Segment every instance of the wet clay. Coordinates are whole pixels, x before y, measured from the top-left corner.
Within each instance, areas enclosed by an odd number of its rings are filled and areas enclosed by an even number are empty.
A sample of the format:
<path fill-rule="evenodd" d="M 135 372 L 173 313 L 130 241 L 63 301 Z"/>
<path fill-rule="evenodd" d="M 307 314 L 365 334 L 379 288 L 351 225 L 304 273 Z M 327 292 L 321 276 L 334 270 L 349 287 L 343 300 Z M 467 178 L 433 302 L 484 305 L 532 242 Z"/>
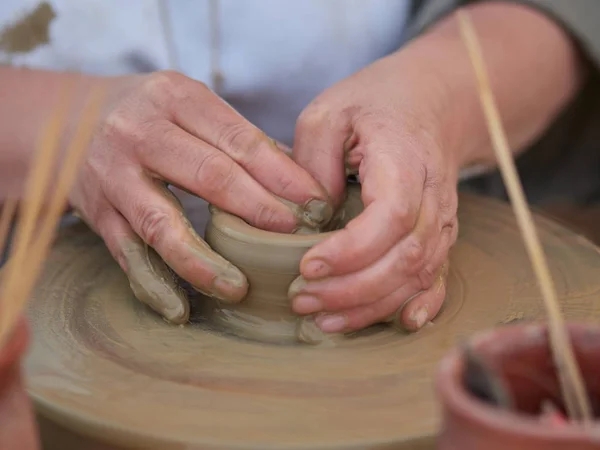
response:
<path fill-rule="evenodd" d="M 206 267 L 211 267 L 217 278 L 223 280 L 236 287 L 234 297 L 221 295 L 215 286 L 191 286 L 197 291 L 207 296 L 217 299 L 220 305 L 239 302 L 246 296 L 250 282 L 241 267 L 236 267 L 238 251 L 243 253 L 249 246 L 251 251 L 272 252 L 277 249 L 268 249 L 268 240 L 298 240 L 293 235 L 270 233 L 266 235 L 262 246 L 251 242 L 258 230 L 237 218 L 237 222 L 247 225 L 243 229 L 232 222 L 231 227 L 238 236 L 249 232 L 249 242 L 239 241 L 240 246 L 224 254 L 219 251 L 220 245 L 213 249 L 198 235 L 186 216 L 186 212 L 180 201 L 164 183 L 158 180 L 152 180 L 153 187 L 171 203 L 179 215 L 179 223 L 173 225 L 185 244 L 190 256 L 202 261 Z M 135 234 L 123 239 L 120 245 L 125 271 L 129 279 L 131 289 L 137 298 L 173 324 L 186 324 L 189 319 L 189 299 L 179 285 L 178 278 L 168 265 L 169 261 L 163 261 L 156 251 L 145 243 Z M 324 201 L 313 199 L 301 207 L 283 199 L 279 200 L 287 205 L 297 218 L 297 228 L 295 232 L 299 234 L 311 234 L 318 233 L 322 227 L 331 222 L 333 212 L 331 207 Z M 220 210 L 216 214 L 220 217 L 234 217 Z M 284 246 L 279 245 L 278 250 L 287 251 Z M 224 235 L 235 241 L 227 231 Z M 226 221 L 217 219 L 217 224 Z M 277 277 L 277 268 L 272 274 Z M 345 214 L 345 207 L 340 211 Z M 268 272 L 268 266 L 263 269 Z M 272 238 L 279 235 L 278 239 Z"/>
<path fill-rule="evenodd" d="M 207 304 L 206 314 L 211 321 L 238 336 L 265 342 L 280 343 L 302 343 L 331 345 L 343 337 L 323 334 L 315 324 L 313 317 L 300 317 L 293 313 L 290 300 L 294 296 L 289 291 L 292 284 L 300 275 L 300 260 L 309 249 L 335 232 L 314 233 L 314 229 L 307 229 L 301 234 L 285 234 L 269 232 L 252 227 L 240 218 L 211 207 L 211 217 L 206 230 L 206 240 L 212 249 L 236 266 L 247 278 L 250 289 L 242 302 L 234 304 L 215 300 Z M 349 185 L 347 192 L 346 199 L 333 221 L 332 228 L 340 228 L 363 211 L 359 185 Z"/>
<path fill-rule="evenodd" d="M 507 406 L 501 409 L 466 389 L 465 376 L 468 359 L 463 346 L 452 351 L 441 362 L 437 377 L 437 393 L 442 405 L 443 423 L 438 450 L 502 450 L 506 449 L 525 450 L 590 450 L 600 448 L 600 424 L 596 423 L 587 429 L 579 424 L 556 425 L 541 417 L 547 403 L 564 408 L 554 361 L 550 349 L 546 324 L 538 323 L 505 326 L 478 334 L 469 340 L 468 347 L 487 366 L 509 401 L 503 402 Z M 600 412 L 600 328 L 597 324 L 569 323 L 570 338 L 596 417 Z"/>
<path fill-rule="evenodd" d="M 62 229 L 31 298 L 28 313 L 33 334 L 33 342 L 25 365 L 28 388 L 42 422 L 55 427 L 42 427 L 42 437 L 48 449 L 77 450 L 82 448 L 207 449 L 327 449 L 332 450 L 433 448 L 439 427 L 438 405 L 433 389 L 433 378 L 441 356 L 475 332 L 488 329 L 516 317 L 526 320 L 544 317 L 543 303 L 509 205 L 464 194 L 459 203 L 460 236 L 450 255 L 447 298 L 435 324 L 413 334 L 403 334 L 384 324 L 371 327 L 333 347 L 298 345 L 275 345 L 253 341 L 217 329 L 196 310 L 206 301 L 198 293 L 191 297 L 192 323 L 182 327 L 170 325 L 134 297 L 126 277 L 112 258 L 101 239 L 81 223 Z M 540 215 L 535 216 L 564 314 L 571 320 L 600 318 L 600 255 L 594 244 Z M 210 219 L 206 208 L 195 211 L 184 203 L 192 224 Z M 68 446 L 75 435 L 80 445 Z"/>

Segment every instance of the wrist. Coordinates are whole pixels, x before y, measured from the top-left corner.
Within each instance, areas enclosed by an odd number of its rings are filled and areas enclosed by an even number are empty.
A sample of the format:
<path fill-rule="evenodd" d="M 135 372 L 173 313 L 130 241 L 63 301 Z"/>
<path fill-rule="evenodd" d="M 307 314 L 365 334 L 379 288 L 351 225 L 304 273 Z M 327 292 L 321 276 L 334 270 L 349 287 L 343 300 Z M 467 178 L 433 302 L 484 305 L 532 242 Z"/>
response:
<path fill-rule="evenodd" d="M 578 53 L 566 32 L 548 17 L 533 8 L 507 2 L 485 2 L 468 7 L 478 35 L 495 99 L 513 152 L 520 152 L 544 131 L 575 94 L 582 83 L 583 73 Z M 409 75 L 409 87 L 417 91 L 416 98 L 425 99 L 426 106 L 434 113 L 436 128 L 435 133 L 445 152 L 455 161 L 459 168 L 495 165 L 495 158 L 481 106 L 474 73 L 465 45 L 462 40 L 456 19 L 452 16 L 445 19 L 393 56 Z"/>
<path fill-rule="evenodd" d="M 0 154 L 0 199 L 10 197 L 22 197 L 25 182 L 32 168 L 44 135 L 48 133 L 51 118 L 58 113 L 62 102 L 66 100 L 67 104 L 63 106 L 63 119 L 59 124 L 59 157 L 63 154 L 70 142 L 79 122 L 91 88 L 98 83 L 105 81 L 110 83 L 117 82 L 115 77 L 110 79 L 73 73 L 63 73 L 22 68 L 0 67 L 0 80 L 5 88 L 6 94 L 0 107 L 0 128 L 4 150 Z M 68 93 L 68 98 L 63 97 Z"/>

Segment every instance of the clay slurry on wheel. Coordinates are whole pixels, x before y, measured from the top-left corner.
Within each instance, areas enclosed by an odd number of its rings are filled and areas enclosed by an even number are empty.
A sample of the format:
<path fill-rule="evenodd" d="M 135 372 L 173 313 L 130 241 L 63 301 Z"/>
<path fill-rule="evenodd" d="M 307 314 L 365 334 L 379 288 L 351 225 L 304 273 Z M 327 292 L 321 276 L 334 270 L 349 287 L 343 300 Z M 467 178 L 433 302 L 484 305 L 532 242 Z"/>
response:
<path fill-rule="evenodd" d="M 180 327 L 169 324 L 134 298 L 126 278 L 97 236 L 81 224 L 62 230 L 31 299 L 28 313 L 34 338 L 25 365 L 29 392 L 44 423 L 64 426 L 60 439 L 42 429 L 43 438 L 60 440 L 62 450 L 74 450 L 87 446 L 65 444 L 75 431 L 88 443 L 105 442 L 125 448 L 165 448 L 256 449 L 411 449 L 424 440 L 433 443 L 438 429 L 438 411 L 432 387 L 432 379 L 441 356 L 473 332 L 493 327 L 514 316 L 529 320 L 544 317 L 541 298 L 509 205 L 463 194 L 459 206 L 460 234 L 451 256 L 446 305 L 434 325 L 411 335 L 376 330 L 335 347 L 270 345 L 213 331 L 205 322 Z M 599 318 L 600 258 L 595 245 L 539 214 L 536 219 L 567 320 L 583 320 Z"/>

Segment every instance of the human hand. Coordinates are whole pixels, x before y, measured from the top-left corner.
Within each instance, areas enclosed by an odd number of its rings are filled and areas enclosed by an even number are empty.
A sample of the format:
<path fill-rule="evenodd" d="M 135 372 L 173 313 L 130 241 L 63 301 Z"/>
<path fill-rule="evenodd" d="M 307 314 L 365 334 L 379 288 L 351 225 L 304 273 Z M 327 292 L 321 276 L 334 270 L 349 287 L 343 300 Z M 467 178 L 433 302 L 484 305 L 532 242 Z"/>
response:
<path fill-rule="evenodd" d="M 116 79 L 110 86 L 112 101 L 94 136 L 70 201 L 77 212 L 104 240 L 111 253 L 127 275 L 136 297 L 175 324 L 188 321 L 189 306 L 170 269 L 186 280 L 199 291 L 224 301 L 237 302 L 244 297 L 248 288 L 246 277 L 235 267 L 213 251 L 192 229 L 179 203 L 165 184 L 173 184 L 202 198 L 219 208 L 241 217 L 254 226 L 271 231 L 288 232 L 303 226 L 314 227 L 329 220 L 331 211 L 326 192 L 309 174 L 278 148 L 275 143 L 243 118 L 203 84 L 173 72 L 160 72 L 154 74 Z"/>
<path fill-rule="evenodd" d="M 39 450 L 39 442 L 37 429 L 31 403 L 26 390 L 22 367 L 22 361 L 26 353 L 29 341 L 29 330 L 25 318 L 20 318 L 6 340 L 0 341 L 0 448 L 17 448 L 25 450 Z"/>
<path fill-rule="evenodd" d="M 296 161 L 322 183 L 336 206 L 342 202 L 346 181 L 344 167 L 357 172 L 362 185 L 364 212 L 339 231 L 307 252 L 301 263 L 301 273 L 306 283 L 292 301 L 293 308 L 297 314 L 316 314 L 316 322 L 324 332 L 345 332 L 360 329 L 398 314 L 399 321 L 407 330 L 416 330 L 436 316 L 445 298 L 448 251 L 457 238 L 457 190 L 458 162 L 444 141 L 443 103 L 439 83 L 408 64 L 396 54 L 376 63 L 325 91 L 307 107 L 298 120 L 293 156 Z"/>

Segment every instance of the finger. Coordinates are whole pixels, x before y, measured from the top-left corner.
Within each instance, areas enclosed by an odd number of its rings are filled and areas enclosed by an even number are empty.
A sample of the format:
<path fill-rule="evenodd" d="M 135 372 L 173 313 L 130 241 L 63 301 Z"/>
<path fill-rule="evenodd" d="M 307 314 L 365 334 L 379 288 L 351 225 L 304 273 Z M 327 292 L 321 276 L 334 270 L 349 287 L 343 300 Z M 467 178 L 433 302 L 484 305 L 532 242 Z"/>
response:
<path fill-rule="evenodd" d="M 405 284 L 393 293 L 374 303 L 369 304 L 350 309 L 343 312 L 331 314 L 327 313 L 319 315 L 314 319 L 321 330 L 327 333 L 331 333 L 348 332 L 363 329 L 375 323 L 386 320 L 389 316 L 393 314 L 415 293 L 415 285 Z"/>
<path fill-rule="evenodd" d="M 271 193 L 303 206 L 309 204 L 309 213 L 316 222 L 324 221 L 322 214 L 327 212 L 327 195 L 322 186 L 306 171 L 280 150 L 274 141 L 245 119 L 229 105 L 201 83 L 184 76 L 173 75 L 174 79 L 171 85 L 173 101 L 169 104 L 171 117 L 174 123 L 211 146 L 225 153 Z"/>
<path fill-rule="evenodd" d="M 427 265 L 418 276 L 421 281 L 429 277 L 429 273 L 434 273 L 431 283 L 425 284 L 421 284 L 424 288 L 408 299 L 403 309 L 395 314 L 394 321 L 398 323 L 409 331 L 419 329 L 422 325 L 422 318 L 426 318 L 430 321 L 438 312 L 441 304 L 436 307 L 435 300 L 440 298 L 425 293 L 437 285 L 439 290 L 440 283 L 445 284 L 448 276 L 449 258 L 448 254 L 450 248 L 456 240 L 458 229 L 456 221 L 442 229 L 439 246 Z M 431 305 L 428 303 L 431 299 Z"/>
<path fill-rule="evenodd" d="M 107 191 L 108 199 L 128 221 L 135 232 L 158 253 L 168 266 L 200 292 L 226 301 L 235 302 L 242 300 L 247 293 L 248 285 L 246 277 L 234 266 L 212 250 L 196 233 L 162 183 L 152 180 L 144 175 L 136 172 L 131 173 L 124 170 L 118 176 L 119 184 L 110 187 Z"/>
<path fill-rule="evenodd" d="M 201 140 L 196 138 L 170 122 L 164 121 L 154 126 L 148 133 L 143 151 L 138 154 L 139 162 L 152 173 L 202 198 L 216 206 L 242 218 L 258 228 L 281 232 L 290 232 L 297 227 L 301 213 L 292 209 L 279 201 L 229 157 Z"/>
<path fill-rule="evenodd" d="M 175 125 L 165 121 L 155 126 L 148 134 L 145 150 L 138 155 L 141 164 L 155 175 L 201 197 L 212 204 L 242 218 L 254 226 L 259 228 L 277 232 L 291 232 L 302 225 L 320 226 L 310 218 L 317 216 L 329 220 L 332 208 L 326 209 L 327 204 L 316 200 L 303 208 L 291 202 L 278 200 L 234 161 L 224 153 L 191 135 Z"/>
<path fill-rule="evenodd" d="M 453 224 L 443 227 L 440 242 L 434 254 L 418 276 L 421 283 L 422 289 L 414 293 L 414 295 L 407 299 L 401 310 L 398 310 L 394 321 L 409 331 L 414 331 L 419 329 L 426 323 L 434 318 L 439 311 L 445 298 L 445 290 L 448 274 L 449 261 L 448 252 L 450 248 L 456 240 L 458 229 L 458 225 Z M 429 279 L 431 273 L 435 274 L 426 285 L 421 282 L 425 279 Z M 439 291 L 444 288 L 444 295 L 440 297 L 434 293 Z"/>
<path fill-rule="evenodd" d="M 334 233 L 328 238 L 314 247 L 306 253 L 301 262 L 301 273 L 308 280 L 354 272 L 371 264 L 392 248 L 397 242 L 412 231 L 418 218 L 426 174 L 415 160 L 404 161 L 397 155 L 383 151 L 379 153 L 373 152 L 363 159 L 361 170 L 362 190 L 361 194 L 365 208 L 361 214 L 347 224 L 345 228 Z M 415 255 L 414 259 L 421 259 L 424 248 L 415 241 L 415 247 L 410 251 Z"/>
<path fill-rule="evenodd" d="M 183 290 L 179 287 L 175 278 L 162 259 L 137 236 L 123 217 L 111 208 L 105 212 L 96 223 L 97 231 L 104 240 L 110 252 L 128 277 L 131 289 L 137 299 L 151 308 L 170 322 L 176 324 L 186 323 L 189 319 L 189 302 Z"/>
<path fill-rule="evenodd" d="M 444 264 L 435 283 L 429 289 L 418 295 L 407 303 L 399 314 L 398 323 L 408 331 L 416 331 L 435 318 L 439 312 L 445 299 L 448 270 L 448 264 Z"/>
<path fill-rule="evenodd" d="M 339 206 L 343 198 L 346 183 L 344 145 L 352 133 L 350 121 L 348 115 L 342 114 L 331 115 L 317 100 L 307 107 L 299 117 L 296 126 L 293 153 L 293 159 L 324 186 L 335 207 Z"/>
<path fill-rule="evenodd" d="M 403 305 L 407 304 L 406 308 L 402 309 L 401 313 L 403 318 L 401 323 L 407 323 L 407 329 L 416 330 L 436 315 L 440 309 L 445 297 L 445 285 L 447 277 L 447 263 L 437 271 L 436 280 L 427 291 L 420 293 L 414 280 L 405 284 L 389 295 L 377 302 L 361 306 L 337 313 L 327 313 L 317 316 L 316 323 L 323 331 L 328 333 L 347 332 L 361 329 L 376 323 L 389 321 L 390 315 L 396 315 Z"/>
<path fill-rule="evenodd" d="M 340 311 L 375 302 L 389 294 L 416 276 L 415 285 L 417 290 L 429 288 L 434 281 L 435 273 L 444 258 L 448 243 L 441 247 L 441 221 L 439 216 L 437 198 L 431 193 L 425 193 L 418 221 L 412 233 L 399 242 L 381 258 L 366 268 L 353 273 L 307 282 L 298 290 L 299 296 L 295 298 L 292 304 L 295 311 L 300 314 L 308 314 L 323 311 Z M 440 262 L 432 257 L 436 252 L 442 253 Z"/>

